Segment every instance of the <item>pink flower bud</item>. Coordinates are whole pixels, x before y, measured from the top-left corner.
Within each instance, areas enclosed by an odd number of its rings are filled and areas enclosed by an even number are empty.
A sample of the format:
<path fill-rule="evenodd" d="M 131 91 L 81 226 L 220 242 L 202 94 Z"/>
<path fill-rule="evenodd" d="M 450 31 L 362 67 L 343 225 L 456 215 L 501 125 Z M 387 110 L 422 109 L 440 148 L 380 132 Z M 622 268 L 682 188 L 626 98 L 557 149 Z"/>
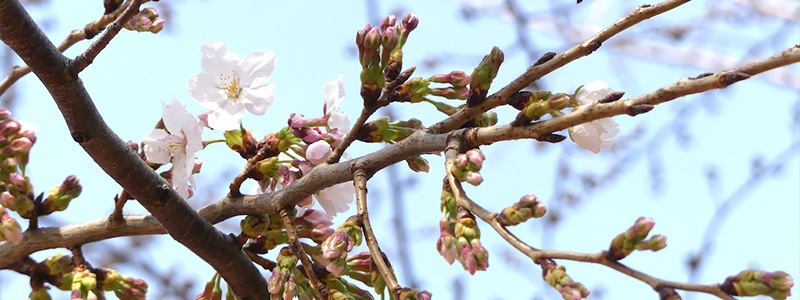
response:
<path fill-rule="evenodd" d="M 196 174 L 200 172 L 203 164 L 203 160 L 199 158 L 195 157 L 193 167 L 191 172 L 193 173 L 191 174 Z"/>
<path fill-rule="evenodd" d="M 379 26 L 382 31 L 386 31 L 388 27 L 394 27 L 396 23 L 397 17 L 394 15 L 390 15 L 385 17 L 381 20 L 381 21 Z"/>
<path fill-rule="evenodd" d="M 0 238 L 4 238 L 4 239 L 14 243 L 18 242 L 22 239 L 22 235 L 20 226 L 14 218 L 7 214 L 3 214 L 0 217 Z"/>
<path fill-rule="evenodd" d="M 299 129 L 306 126 L 306 121 L 303 115 L 302 114 L 292 113 L 289 118 L 288 121 L 288 126 L 294 129 Z"/>
<path fill-rule="evenodd" d="M 335 128 L 328 132 L 327 135 L 331 140 L 329 141 L 332 148 L 336 148 L 345 138 L 346 137 L 346 133 L 339 130 L 339 129 Z"/>
<path fill-rule="evenodd" d="M 324 163 L 331 154 L 332 150 L 329 144 L 322 140 L 320 140 L 308 146 L 306 150 L 306 157 L 312 164 L 317 165 Z"/>
<path fill-rule="evenodd" d="M 480 185 L 478 184 L 482 183 L 483 179 L 480 173 L 471 171 L 468 171 L 465 175 L 465 181 L 475 186 Z"/>

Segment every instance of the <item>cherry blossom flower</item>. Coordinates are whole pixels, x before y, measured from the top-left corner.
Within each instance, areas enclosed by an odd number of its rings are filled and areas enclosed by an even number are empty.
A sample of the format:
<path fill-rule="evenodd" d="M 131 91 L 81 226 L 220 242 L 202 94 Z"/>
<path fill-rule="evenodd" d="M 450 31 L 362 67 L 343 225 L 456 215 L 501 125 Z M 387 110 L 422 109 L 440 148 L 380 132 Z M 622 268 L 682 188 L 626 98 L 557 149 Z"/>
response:
<path fill-rule="evenodd" d="M 347 133 L 350 128 L 350 120 L 346 114 L 338 111 L 340 104 L 344 101 L 345 96 L 342 79 L 344 75 L 339 75 L 337 80 L 325 83 L 323 90 L 323 95 L 325 100 L 324 109 L 325 116 L 328 117 L 328 126 L 333 129 L 337 129 L 342 132 Z"/>
<path fill-rule="evenodd" d="M 579 146 L 584 149 L 597 153 L 602 149 L 610 148 L 614 143 L 608 139 L 615 137 L 619 132 L 619 125 L 611 118 L 603 118 L 572 127 L 569 131 L 570 138 Z M 582 106 L 588 105 L 614 92 L 613 90 L 608 87 L 607 83 L 600 81 L 595 81 L 586 84 L 577 91 L 575 98 L 580 102 Z"/>
<path fill-rule="evenodd" d="M 194 180 L 191 175 L 195 165 L 195 152 L 203 148 L 201 137 L 202 127 L 198 121 L 190 114 L 180 102 L 173 98 L 168 105 L 162 102 L 163 116 L 163 122 L 167 130 L 157 128 L 143 138 L 144 150 L 147 160 L 154 163 L 165 164 L 172 161 L 172 184 L 176 191 L 185 199 L 190 196 L 188 181 L 195 187 Z"/>
<path fill-rule="evenodd" d="M 355 189 L 352 181 L 348 181 L 331 186 L 318 192 L 315 196 L 320 205 L 331 218 L 335 217 L 340 212 L 346 212 L 349 208 L 349 204 L 352 203 L 355 192 Z"/>
<path fill-rule="evenodd" d="M 239 128 L 245 109 L 256 115 L 263 115 L 269 108 L 273 101 L 274 84 L 265 85 L 274 69 L 277 58 L 273 52 L 266 50 L 255 50 L 240 60 L 238 55 L 230 51 L 222 42 L 213 41 L 209 44 L 201 46 L 201 51 L 203 55 L 201 63 L 203 73 L 192 75 L 189 80 L 188 90 L 194 99 L 202 106 L 209 109 L 208 118 L 208 124 L 211 128 L 223 130 L 233 130 Z"/>

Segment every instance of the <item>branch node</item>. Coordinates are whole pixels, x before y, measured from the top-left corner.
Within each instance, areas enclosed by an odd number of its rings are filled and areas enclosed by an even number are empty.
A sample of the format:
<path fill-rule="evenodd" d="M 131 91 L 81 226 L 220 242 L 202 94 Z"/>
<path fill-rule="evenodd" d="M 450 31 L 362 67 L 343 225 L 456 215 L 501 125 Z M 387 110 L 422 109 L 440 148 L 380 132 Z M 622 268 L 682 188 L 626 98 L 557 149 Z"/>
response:
<path fill-rule="evenodd" d="M 554 143 L 558 143 L 566 139 L 566 136 L 561 135 L 553 133 L 549 133 L 536 137 L 536 140 L 542 142 Z"/>
<path fill-rule="evenodd" d="M 694 80 L 703 78 L 709 76 L 713 75 L 715 73 L 711 72 L 708 72 L 700 74 L 695 77 L 689 77 L 690 80 Z"/>
<path fill-rule="evenodd" d="M 537 66 L 543 64 L 556 56 L 556 53 L 554 52 L 547 52 L 538 59 L 533 65 L 533 66 Z"/>
<path fill-rule="evenodd" d="M 626 109 L 626 113 L 630 116 L 635 116 L 641 114 L 646 113 L 653 109 L 654 107 L 653 105 L 645 104 L 637 104 L 639 105 L 634 105 L 629 107 Z"/>
<path fill-rule="evenodd" d="M 747 79 L 751 77 L 750 75 L 742 72 L 731 72 L 729 73 L 725 73 L 721 74 L 719 81 L 722 86 L 726 87 L 734 83 Z"/>

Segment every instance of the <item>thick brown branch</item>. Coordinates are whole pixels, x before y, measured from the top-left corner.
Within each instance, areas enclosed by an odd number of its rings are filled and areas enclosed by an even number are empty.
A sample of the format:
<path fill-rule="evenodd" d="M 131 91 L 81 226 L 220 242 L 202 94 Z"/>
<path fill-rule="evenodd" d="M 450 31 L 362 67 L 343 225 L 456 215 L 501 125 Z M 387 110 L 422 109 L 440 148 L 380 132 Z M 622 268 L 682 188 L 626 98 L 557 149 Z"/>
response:
<path fill-rule="evenodd" d="M 96 108 L 77 74 L 70 68 L 70 63 L 47 38 L 17 0 L 0 0 L 0 38 L 23 59 L 45 85 L 57 104 L 70 130 L 71 135 L 95 161 L 98 165 L 155 216 L 174 239 L 184 245 L 214 267 L 243 299 L 267 299 L 266 281 L 249 259 L 230 238 L 218 231 L 198 214 L 157 174 L 106 125 Z"/>

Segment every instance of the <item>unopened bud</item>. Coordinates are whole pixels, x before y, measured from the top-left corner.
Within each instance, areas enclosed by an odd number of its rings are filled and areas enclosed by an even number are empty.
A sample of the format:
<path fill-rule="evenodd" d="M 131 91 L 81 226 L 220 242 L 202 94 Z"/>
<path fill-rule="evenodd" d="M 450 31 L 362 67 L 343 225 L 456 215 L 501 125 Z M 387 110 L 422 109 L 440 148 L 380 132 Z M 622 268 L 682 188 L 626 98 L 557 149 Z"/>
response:
<path fill-rule="evenodd" d="M 415 172 L 423 172 L 427 173 L 429 171 L 430 167 L 427 160 L 426 160 L 420 156 L 416 156 L 406 159 L 406 161 L 410 169 Z"/>

